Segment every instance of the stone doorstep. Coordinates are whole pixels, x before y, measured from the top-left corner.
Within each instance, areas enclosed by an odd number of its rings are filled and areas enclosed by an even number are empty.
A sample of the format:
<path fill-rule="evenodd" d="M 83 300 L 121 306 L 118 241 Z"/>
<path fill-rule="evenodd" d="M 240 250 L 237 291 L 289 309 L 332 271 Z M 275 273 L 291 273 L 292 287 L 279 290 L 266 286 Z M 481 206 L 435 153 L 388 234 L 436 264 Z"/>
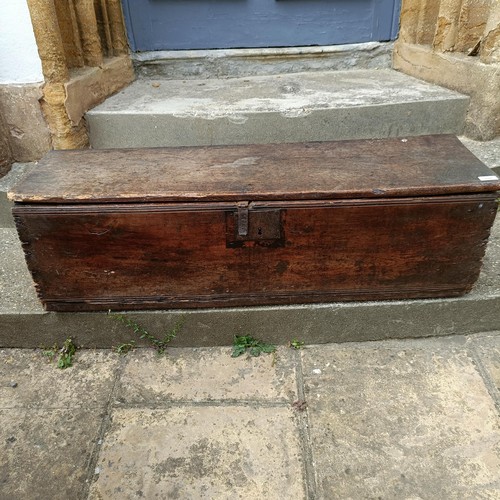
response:
<path fill-rule="evenodd" d="M 177 321 L 183 320 L 183 327 L 176 339 L 171 342 L 171 347 L 203 347 L 231 345 L 235 335 L 250 335 L 278 345 L 286 345 L 296 338 L 312 344 L 376 341 L 380 340 L 430 337 L 454 335 L 467 335 L 500 328 L 500 296 L 479 296 L 475 295 L 459 299 L 423 300 L 385 302 L 335 303 L 280 307 L 189 310 L 148 311 L 122 313 L 157 337 L 161 337 L 172 328 Z M 82 348 L 112 348 L 134 340 L 138 346 L 147 347 L 148 343 L 137 338 L 132 331 L 103 313 L 54 313 L 26 311 L 21 313 L 0 312 L 0 347 L 33 348 L 62 344 L 69 336 Z"/>
<path fill-rule="evenodd" d="M 394 42 L 368 42 L 364 43 L 329 46 L 237 49 L 193 50 L 159 51 L 138 52 L 131 54 L 136 74 L 141 78 L 184 79 L 226 78 L 317 71 L 333 71 L 357 69 L 390 69 Z"/>
<path fill-rule="evenodd" d="M 175 80 L 139 79 L 86 114 L 92 148 L 183 146 L 292 142 L 375 138 L 446 133 L 461 134 L 469 97 L 416 79 L 389 69 L 371 70 L 360 70 L 346 71 L 322 71 L 221 79 Z"/>

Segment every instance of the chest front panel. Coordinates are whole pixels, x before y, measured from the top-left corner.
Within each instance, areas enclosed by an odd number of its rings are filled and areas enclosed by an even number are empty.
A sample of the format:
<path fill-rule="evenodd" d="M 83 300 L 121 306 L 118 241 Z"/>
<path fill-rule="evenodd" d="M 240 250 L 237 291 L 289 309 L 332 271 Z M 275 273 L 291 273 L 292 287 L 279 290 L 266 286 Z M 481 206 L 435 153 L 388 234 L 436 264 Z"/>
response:
<path fill-rule="evenodd" d="M 303 303 L 325 301 L 455 296 L 469 291 L 478 275 L 490 227 L 495 217 L 496 205 L 494 193 L 466 195 L 381 199 L 274 201 L 240 204 L 228 202 L 202 203 L 150 203 L 67 205 L 18 205 L 14 211 L 20 235 L 41 298 L 49 310 L 89 310 Z"/>

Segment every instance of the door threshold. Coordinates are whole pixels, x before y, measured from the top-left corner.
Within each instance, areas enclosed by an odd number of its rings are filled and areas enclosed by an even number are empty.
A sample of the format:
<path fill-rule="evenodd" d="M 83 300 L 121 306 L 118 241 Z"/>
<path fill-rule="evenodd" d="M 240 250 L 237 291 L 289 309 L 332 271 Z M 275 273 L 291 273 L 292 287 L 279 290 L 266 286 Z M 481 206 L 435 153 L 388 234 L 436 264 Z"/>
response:
<path fill-rule="evenodd" d="M 320 46 L 228 49 L 184 50 L 151 51 L 133 53 L 132 58 L 138 76 L 149 78 L 189 79 L 196 78 L 223 78 L 265 75 L 311 71 L 345 70 L 352 69 L 387 69 L 391 67 L 391 59 L 394 42 L 367 42 L 368 43 Z"/>

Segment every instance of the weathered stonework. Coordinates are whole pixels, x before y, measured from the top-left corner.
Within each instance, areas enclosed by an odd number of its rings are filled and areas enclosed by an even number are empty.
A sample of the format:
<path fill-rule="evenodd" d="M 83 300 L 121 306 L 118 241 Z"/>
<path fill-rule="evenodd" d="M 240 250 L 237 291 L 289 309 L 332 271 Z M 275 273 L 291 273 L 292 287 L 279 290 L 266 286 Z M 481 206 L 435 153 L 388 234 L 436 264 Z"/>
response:
<path fill-rule="evenodd" d="M 127 50 L 125 28 L 119 0 L 102 0 L 98 2 L 83 0 L 68 2 L 61 0 L 27 0 L 45 80 L 45 84 L 38 98 L 50 131 L 51 145 L 54 149 L 65 149 L 84 148 L 89 146 L 88 134 L 83 117 L 85 112 L 133 80 L 134 74 Z M 40 105 L 36 102 L 36 111 L 40 112 Z M 44 124 L 43 129 L 48 130 Z"/>
<path fill-rule="evenodd" d="M 460 13 L 461 2 L 443 0 L 439 6 L 439 10 L 433 43 L 434 49 L 443 52 L 453 50 L 458 34 L 458 21 Z"/>
<path fill-rule="evenodd" d="M 101 41 L 98 30 L 94 2 L 90 2 L 85 0 L 77 0 L 74 3 L 78 28 L 81 39 L 81 44 L 84 61 L 87 66 L 98 66 L 102 63 L 103 59 Z"/>
<path fill-rule="evenodd" d="M 454 49 L 461 52 L 467 52 L 473 49 L 483 35 L 489 15 L 490 7 L 492 3 L 491 0 L 463 0 L 462 3 L 460 15 L 458 20 L 459 28 Z"/>
<path fill-rule="evenodd" d="M 16 161 L 24 162 L 37 160 L 45 154 L 51 147 L 50 133 L 42 113 L 39 101 L 42 97 L 42 83 L 16 85 L 12 84 L 0 85 L 0 111 L 3 116 L 6 125 L 12 158 Z"/>
<path fill-rule="evenodd" d="M 134 79 L 134 74 L 130 60 L 127 55 L 106 60 L 100 67 L 92 68 L 84 68 L 72 71 L 70 80 L 65 83 L 46 84 L 43 89 L 43 97 L 41 104 L 51 132 L 54 149 L 79 149 L 89 147 L 89 140 L 86 125 L 83 116 L 85 112 L 100 103 Z"/>
<path fill-rule="evenodd" d="M 27 0 L 39 54 L 45 79 L 50 82 L 63 82 L 67 80 L 68 76 L 68 71 L 60 28 L 58 22 L 56 8 L 53 1 L 41 0 Z"/>
<path fill-rule="evenodd" d="M 473 58 L 460 54 L 435 52 L 429 47 L 402 43 L 398 42 L 395 46 L 393 61 L 394 68 L 412 76 L 470 95 L 471 99 L 466 119 L 465 134 L 469 137 L 480 140 L 488 140 L 500 135 L 500 73 L 497 65 L 487 65 L 480 62 L 477 58 Z"/>
<path fill-rule="evenodd" d="M 133 81 L 135 77 L 131 62 L 128 56 L 121 56 L 108 59 L 99 67 L 91 68 L 85 68 L 76 72 L 72 73 L 71 78 L 64 86 L 66 95 L 64 105 L 68 117 L 72 125 L 78 125 L 86 112 L 93 107 L 102 102 L 108 97 L 115 93 L 129 83 Z"/>
<path fill-rule="evenodd" d="M 485 33 L 481 45 L 481 61 L 485 63 L 495 63 L 500 64 L 500 2 L 498 2 L 491 14 L 485 29 Z"/>
<path fill-rule="evenodd" d="M 88 137 L 84 123 L 81 123 L 76 126 L 72 124 L 67 115 L 65 105 L 66 96 L 64 84 L 55 83 L 45 85 L 41 105 L 50 129 L 54 149 L 77 149 L 89 147 Z"/>
<path fill-rule="evenodd" d="M 12 156 L 8 139 L 8 131 L 2 115 L 0 112 L 0 177 L 6 174 L 9 170 L 12 163 Z"/>
<path fill-rule="evenodd" d="M 403 0 L 400 35 L 395 47 L 393 58 L 394 68 L 421 79 L 447 87 L 470 96 L 471 100 L 466 120 L 465 133 L 470 137 L 481 140 L 487 140 L 500 135 L 500 3 L 496 0 Z"/>

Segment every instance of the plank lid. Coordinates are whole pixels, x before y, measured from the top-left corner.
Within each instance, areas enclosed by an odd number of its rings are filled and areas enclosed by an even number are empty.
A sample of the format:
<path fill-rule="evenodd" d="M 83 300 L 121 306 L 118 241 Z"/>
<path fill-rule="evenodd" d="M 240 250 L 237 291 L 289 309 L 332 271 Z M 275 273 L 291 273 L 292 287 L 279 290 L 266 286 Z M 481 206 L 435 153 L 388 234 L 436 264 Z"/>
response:
<path fill-rule="evenodd" d="M 428 136 L 367 140 L 281 144 L 130 149 L 51 151 L 31 173 L 12 189 L 8 197 L 15 202 L 36 203 L 89 203 L 292 200 L 406 197 L 469 193 L 493 192 L 500 189 L 500 179 L 452 135 Z"/>

